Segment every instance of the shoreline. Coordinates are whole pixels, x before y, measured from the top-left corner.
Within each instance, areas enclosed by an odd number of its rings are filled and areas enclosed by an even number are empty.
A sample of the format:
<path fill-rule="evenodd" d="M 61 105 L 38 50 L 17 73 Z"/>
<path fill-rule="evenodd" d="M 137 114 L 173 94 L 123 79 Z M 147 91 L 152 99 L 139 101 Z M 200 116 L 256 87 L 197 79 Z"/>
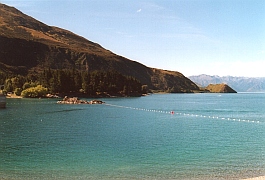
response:
<path fill-rule="evenodd" d="M 243 180 L 265 180 L 265 176 L 258 176 L 260 177 L 249 178 L 245 179 L 240 179 Z"/>
<path fill-rule="evenodd" d="M 19 99 L 24 98 L 22 96 L 10 95 L 6 95 L 6 98 L 10 98 Z"/>
<path fill-rule="evenodd" d="M 256 177 L 243 179 L 238 178 L 239 179 L 237 180 L 265 180 L 265 176 L 258 176 L 260 177 Z M 23 176 L 22 178 L 13 177 L 8 175 L 7 175 L 0 176 L 5 179 L 20 180 L 24 180 Z M 57 179 L 67 179 L 65 180 L 75 179 L 75 176 L 58 176 Z M 210 180 L 213 178 L 206 178 L 194 177 L 189 180 Z M 25 180 L 33 180 L 40 177 L 36 176 L 33 176 L 31 177 L 26 177 Z M 46 176 L 39 176 L 42 178 L 49 180 L 53 180 L 56 178 L 51 178 L 50 176 L 44 177 Z M 116 180 L 121 179 L 117 177 L 118 178 L 113 177 L 115 178 L 107 178 L 105 179 Z M 126 178 L 121 178 L 125 180 L 129 180 L 132 178 L 124 177 Z M 171 180 L 175 179 L 177 180 L 180 178 L 168 178 Z M 92 179 L 97 179 L 101 177 L 97 176 L 96 177 Z M 149 178 L 143 178 L 143 180 L 149 180 Z M 234 180 L 238 179 L 237 178 L 235 177 L 231 178 Z M 169 179 L 164 179 L 162 176 L 161 180 L 167 180 Z M 82 176 L 78 176 L 79 178 L 83 179 Z M 187 178 L 183 178 L 184 180 L 188 180 Z M 86 179 L 87 177 L 88 176 L 83 177 Z M 228 178 L 224 178 L 226 179 Z M 90 177 L 91 179 L 91 176 Z M 229 177 L 228 179 L 229 180 Z"/>
<path fill-rule="evenodd" d="M 52 98 L 61 99 L 66 96 L 70 97 L 87 98 L 108 98 L 125 97 L 140 97 L 150 95 L 148 94 L 144 94 L 132 93 L 127 95 L 123 94 L 112 94 L 102 93 L 94 95 L 88 95 L 80 93 L 69 93 L 55 94 L 51 94 L 47 93 L 45 97 L 33 97 L 34 98 L 32 99 L 41 98 Z M 18 99 L 23 98 L 32 98 L 32 97 L 26 97 L 18 96 L 13 93 L 11 94 L 4 95 L 7 97 L 5 98 L 14 98 Z"/>

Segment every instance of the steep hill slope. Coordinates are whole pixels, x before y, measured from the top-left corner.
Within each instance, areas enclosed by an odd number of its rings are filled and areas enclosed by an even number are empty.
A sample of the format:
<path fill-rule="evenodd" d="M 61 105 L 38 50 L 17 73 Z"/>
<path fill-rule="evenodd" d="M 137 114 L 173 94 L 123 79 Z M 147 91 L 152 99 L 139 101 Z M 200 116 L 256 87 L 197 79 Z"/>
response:
<path fill-rule="evenodd" d="M 227 84 L 231 87 L 238 92 L 265 92 L 265 77 L 256 78 L 248 77 L 243 77 L 223 76 L 224 77 L 216 76 L 212 76 L 203 74 L 203 75 L 194 76 L 190 76 L 189 78 L 200 86 L 205 87 L 210 84 L 216 84 L 223 83 Z"/>
<path fill-rule="evenodd" d="M 107 71 L 114 70 L 126 75 L 135 77 L 143 84 L 148 85 L 150 89 L 166 91 L 173 88 L 175 92 L 190 92 L 198 89 L 197 85 L 187 78 L 182 74 L 178 72 L 168 71 L 151 68 L 139 63 L 117 55 L 108 50 L 105 49 L 98 44 L 90 41 L 69 31 L 56 27 L 49 26 L 31 17 L 24 14 L 18 10 L 0 3 L 0 71 L 10 73 L 20 74 L 37 73 L 45 68 L 60 69 L 74 69 L 82 71 L 89 71 L 100 70 Z"/>

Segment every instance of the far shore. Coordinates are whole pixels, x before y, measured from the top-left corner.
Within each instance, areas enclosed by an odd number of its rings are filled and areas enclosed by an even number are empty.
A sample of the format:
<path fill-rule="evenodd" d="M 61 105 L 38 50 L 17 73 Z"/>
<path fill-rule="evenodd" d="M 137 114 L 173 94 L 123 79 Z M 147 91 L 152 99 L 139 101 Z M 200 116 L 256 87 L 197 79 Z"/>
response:
<path fill-rule="evenodd" d="M 78 93 L 69 93 L 67 94 L 58 94 L 60 95 L 47 94 L 46 97 L 39 97 L 42 98 L 57 98 L 61 99 L 66 96 L 71 97 L 89 98 L 105 98 L 122 97 L 137 97 L 146 96 L 150 94 L 132 94 L 127 96 L 122 94 L 114 94 L 116 95 L 105 94 L 105 93 L 92 96 L 87 95 Z M 18 96 L 14 93 L 11 94 L 11 93 L 6 95 L 6 98 L 13 98 L 15 99 L 18 98 L 16 99 L 25 98 L 21 96 Z"/>
<path fill-rule="evenodd" d="M 256 177 L 252 178 L 242 179 L 243 180 L 265 180 L 265 176 L 259 176 L 261 177 Z"/>

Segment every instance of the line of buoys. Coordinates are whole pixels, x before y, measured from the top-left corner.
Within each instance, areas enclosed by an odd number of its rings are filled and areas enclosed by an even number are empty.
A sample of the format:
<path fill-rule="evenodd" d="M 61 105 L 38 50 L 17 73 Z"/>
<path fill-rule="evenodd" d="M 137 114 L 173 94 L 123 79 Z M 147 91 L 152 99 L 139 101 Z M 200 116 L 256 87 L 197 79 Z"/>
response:
<path fill-rule="evenodd" d="M 258 123 L 256 124 L 263 123 L 257 120 L 249 120 L 236 118 L 222 117 L 206 115 L 200 115 L 196 114 L 184 113 L 172 111 L 155 110 L 153 109 L 138 108 L 132 107 L 124 106 L 109 104 L 105 104 L 105 105 L 114 107 L 130 109 L 137 110 L 152 112 L 161 113 L 169 114 L 174 115 L 180 115 L 185 116 L 198 117 L 212 119 L 224 120 L 229 121 L 239 122 L 254 123 Z"/>
<path fill-rule="evenodd" d="M 175 115 L 185 116 L 198 117 L 212 119 L 224 120 L 228 121 L 241 122 L 251 123 L 255 123 L 259 124 L 260 123 L 264 123 L 257 120 L 251 120 L 235 118 L 225 117 L 212 116 L 208 115 L 203 115 L 193 114 L 182 112 L 168 111 L 151 109 L 141 108 L 125 106 L 116 105 L 112 104 L 105 103 L 104 105 L 121 108 L 123 108 L 135 110 L 151 112 L 168 114 Z M 17 102 L 11 103 L 13 102 L 7 102 L 7 105 L 18 105 L 35 104 L 53 104 L 57 102 L 53 101 L 45 101 L 43 102 Z"/>

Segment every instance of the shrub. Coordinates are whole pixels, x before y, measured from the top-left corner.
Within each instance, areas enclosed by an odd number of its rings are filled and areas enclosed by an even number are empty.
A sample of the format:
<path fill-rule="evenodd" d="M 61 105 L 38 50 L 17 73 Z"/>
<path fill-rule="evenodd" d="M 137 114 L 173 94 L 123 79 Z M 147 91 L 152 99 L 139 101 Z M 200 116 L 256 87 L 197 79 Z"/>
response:
<path fill-rule="evenodd" d="M 17 96 L 20 96 L 22 91 L 22 89 L 20 88 L 16 88 L 14 92 Z"/>
<path fill-rule="evenodd" d="M 47 88 L 42 87 L 44 86 L 39 85 L 35 87 L 31 87 L 22 91 L 21 94 L 22 97 L 26 97 L 27 99 L 27 97 L 34 98 L 41 97 L 45 97 L 48 91 Z"/>

